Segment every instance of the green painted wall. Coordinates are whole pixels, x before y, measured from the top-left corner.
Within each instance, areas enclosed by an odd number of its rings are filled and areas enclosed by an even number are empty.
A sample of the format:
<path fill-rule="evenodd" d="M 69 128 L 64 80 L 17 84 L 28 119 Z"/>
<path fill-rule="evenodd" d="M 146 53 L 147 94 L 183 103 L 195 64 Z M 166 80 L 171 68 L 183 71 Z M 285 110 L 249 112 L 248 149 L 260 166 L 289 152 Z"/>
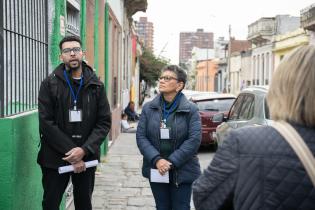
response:
<path fill-rule="evenodd" d="M 0 118 L 0 134 L 1 138 L 0 157 L 0 210 L 40 210 L 42 209 L 41 205 L 43 192 L 41 182 L 41 173 L 40 168 L 36 161 L 37 155 L 39 149 L 38 122 L 38 112 L 32 112 L 11 118 Z M 60 63 L 59 58 L 60 51 L 58 45 L 62 37 L 60 33 L 60 16 L 66 17 L 65 13 L 66 9 L 66 0 L 54 0 L 54 17 L 52 17 L 52 34 L 49 34 L 50 45 L 49 47 L 50 63 L 53 68 Z M 61 205 L 61 209 L 64 209 L 64 201 Z"/>
<path fill-rule="evenodd" d="M 59 58 L 60 52 L 59 47 L 59 43 L 62 38 L 60 31 L 60 16 L 66 17 L 65 12 L 66 14 L 66 1 L 64 0 L 54 0 L 55 8 L 55 13 L 53 19 L 52 30 L 52 34 L 49 34 L 50 44 L 50 48 L 49 52 L 50 56 L 50 62 L 53 68 L 55 68 L 60 62 Z"/>
<path fill-rule="evenodd" d="M 107 1 L 105 4 L 105 15 L 104 19 L 105 25 L 104 29 L 105 37 L 105 54 L 104 60 L 105 64 L 105 79 L 104 83 L 107 96 L 110 94 L 108 94 L 109 88 L 108 90 L 109 78 L 109 5 Z M 106 154 L 108 150 L 108 140 L 109 142 L 108 136 L 105 140 L 104 144 L 102 145 L 103 147 L 102 151 L 103 151 L 102 155 L 106 155 Z"/>
<path fill-rule="evenodd" d="M 41 173 L 40 168 L 36 162 L 39 141 L 38 130 L 38 112 L 32 112 L 13 118 L 0 118 L 0 134 L 1 138 L 0 155 L 0 210 L 40 210 L 43 192 L 41 182 Z M 66 0 L 55 0 L 55 8 L 52 27 L 52 34 L 49 35 L 50 43 L 49 53 L 50 57 L 50 62 L 53 68 L 60 63 L 59 58 L 60 51 L 58 44 L 62 37 L 60 33 L 60 15 L 66 17 Z M 105 86 L 107 94 L 108 92 L 108 17 L 108 5 L 106 5 L 105 16 L 105 58 L 97 58 L 98 59 L 104 59 L 105 65 Z M 83 49 L 86 49 L 86 0 L 81 0 L 81 36 Z M 104 156 L 107 152 L 107 138 L 105 142 L 102 146 L 102 153 Z M 95 21 L 98 21 L 98 0 L 95 3 Z M 98 47 L 98 31 L 95 31 L 95 38 L 94 45 Z M 98 52 L 96 49 L 93 53 L 97 56 Z M 64 210 L 64 201 L 61 207 Z M 95 64 L 98 65 L 97 60 L 95 60 Z M 94 67 L 98 70 L 97 66 Z"/>
<path fill-rule="evenodd" d="M 0 118 L 0 134 L 1 138 L 0 157 L 0 203 L 1 209 L 8 210 L 40 210 L 42 197 L 41 174 L 40 168 L 37 164 L 36 161 L 38 149 L 39 138 L 38 133 L 38 116 L 36 111 L 22 116 L 10 119 L 6 118 Z"/>
<path fill-rule="evenodd" d="M 95 6 L 94 13 L 94 67 L 96 71 L 97 76 L 98 75 L 99 67 L 99 55 L 98 51 L 99 47 L 99 37 L 98 33 L 99 33 L 98 27 L 99 11 L 99 4 L 98 0 L 95 0 L 94 2 Z"/>
<path fill-rule="evenodd" d="M 109 5 L 106 1 L 105 8 L 105 79 L 104 84 L 105 82 L 105 87 L 107 95 L 108 95 L 108 91 L 109 91 L 108 87 L 109 81 Z"/>

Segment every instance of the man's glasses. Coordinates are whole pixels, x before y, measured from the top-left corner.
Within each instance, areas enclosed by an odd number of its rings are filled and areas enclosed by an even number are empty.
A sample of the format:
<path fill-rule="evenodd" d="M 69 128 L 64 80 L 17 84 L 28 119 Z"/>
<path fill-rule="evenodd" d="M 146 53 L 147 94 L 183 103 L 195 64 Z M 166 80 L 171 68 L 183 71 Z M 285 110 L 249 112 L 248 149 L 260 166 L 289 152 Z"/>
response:
<path fill-rule="evenodd" d="M 159 81 L 163 80 L 167 82 L 171 81 L 172 80 L 179 80 L 177 78 L 170 76 L 161 76 L 160 78 L 159 76 Z"/>
<path fill-rule="evenodd" d="M 73 48 L 66 48 L 62 50 L 62 53 L 65 54 L 69 55 L 71 52 L 72 50 L 74 54 L 77 54 L 81 52 L 82 51 L 81 47 L 75 47 Z"/>

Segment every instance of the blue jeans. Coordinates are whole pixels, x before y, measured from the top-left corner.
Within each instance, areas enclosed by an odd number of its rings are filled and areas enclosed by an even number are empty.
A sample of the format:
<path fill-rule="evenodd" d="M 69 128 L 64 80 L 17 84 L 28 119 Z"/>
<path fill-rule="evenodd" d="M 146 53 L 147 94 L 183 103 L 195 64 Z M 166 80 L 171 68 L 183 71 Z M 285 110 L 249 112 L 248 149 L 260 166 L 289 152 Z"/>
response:
<path fill-rule="evenodd" d="M 192 184 L 181 184 L 177 187 L 173 184 L 172 183 L 168 184 L 162 183 L 154 183 L 150 182 L 151 189 L 155 200 L 157 210 L 190 210 L 190 205 L 192 188 Z"/>

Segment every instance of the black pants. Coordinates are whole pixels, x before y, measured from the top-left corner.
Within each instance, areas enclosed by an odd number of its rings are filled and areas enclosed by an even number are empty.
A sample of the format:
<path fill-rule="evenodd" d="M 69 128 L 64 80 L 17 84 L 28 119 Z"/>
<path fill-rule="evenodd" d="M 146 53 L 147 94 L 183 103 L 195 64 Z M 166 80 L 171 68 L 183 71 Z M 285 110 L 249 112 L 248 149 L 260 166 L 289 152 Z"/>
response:
<path fill-rule="evenodd" d="M 64 193 L 69 181 L 71 175 L 73 187 L 74 202 L 76 210 L 92 210 L 91 200 L 94 187 L 95 173 L 96 167 L 89 168 L 84 172 L 76 174 L 72 173 L 59 174 L 57 170 L 48 168 L 42 167 L 42 183 L 44 191 L 43 199 L 42 204 L 43 210 L 58 210 Z"/>

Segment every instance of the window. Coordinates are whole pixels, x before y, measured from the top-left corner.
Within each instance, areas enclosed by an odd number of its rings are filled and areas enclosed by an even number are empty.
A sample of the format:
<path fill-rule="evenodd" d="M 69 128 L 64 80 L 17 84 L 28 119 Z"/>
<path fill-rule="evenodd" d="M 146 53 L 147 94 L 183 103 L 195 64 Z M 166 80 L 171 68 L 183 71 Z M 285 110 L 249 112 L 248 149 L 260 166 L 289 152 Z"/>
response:
<path fill-rule="evenodd" d="M 242 96 L 242 94 L 238 96 L 230 111 L 229 116 L 228 120 L 229 119 L 230 120 L 234 120 L 238 119 L 238 118 L 242 104 L 243 100 L 245 96 L 244 93 Z"/>
<path fill-rule="evenodd" d="M 247 94 L 243 101 L 243 103 L 239 116 L 238 120 L 239 119 L 240 120 L 248 120 L 252 118 L 254 113 L 254 96 L 249 94 Z"/>
<path fill-rule="evenodd" d="M 15 1 L 1 1 L 0 24 L 1 37 L 0 42 L 0 52 L 1 56 L 0 63 L 0 117 L 10 116 L 16 114 L 35 109 L 37 108 L 38 94 L 41 83 L 48 74 L 48 34 L 45 29 L 48 24 L 47 7 L 48 1 L 39 0 L 39 1 Z"/>
<path fill-rule="evenodd" d="M 79 36 L 80 34 L 80 11 L 71 4 L 68 1 L 67 3 L 67 33 L 70 34 Z"/>

